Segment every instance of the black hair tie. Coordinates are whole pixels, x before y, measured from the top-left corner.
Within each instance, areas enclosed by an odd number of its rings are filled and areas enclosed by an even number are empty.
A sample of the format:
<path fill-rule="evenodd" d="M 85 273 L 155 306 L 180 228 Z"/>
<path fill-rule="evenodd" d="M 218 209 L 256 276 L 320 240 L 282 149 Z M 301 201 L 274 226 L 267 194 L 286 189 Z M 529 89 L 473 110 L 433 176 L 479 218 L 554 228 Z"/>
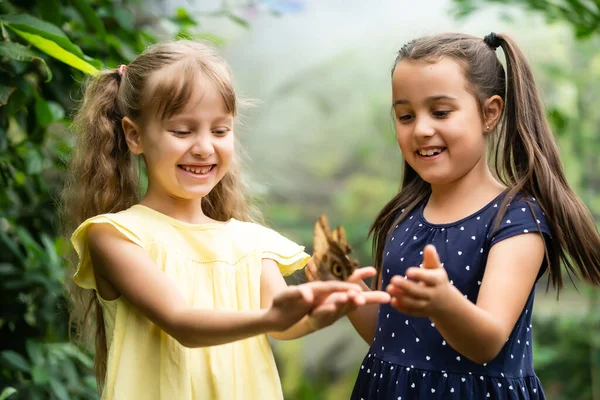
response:
<path fill-rule="evenodd" d="M 495 51 L 501 44 L 501 39 L 493 32 L 484 37 L 484 41 L 491 49 Z"/>

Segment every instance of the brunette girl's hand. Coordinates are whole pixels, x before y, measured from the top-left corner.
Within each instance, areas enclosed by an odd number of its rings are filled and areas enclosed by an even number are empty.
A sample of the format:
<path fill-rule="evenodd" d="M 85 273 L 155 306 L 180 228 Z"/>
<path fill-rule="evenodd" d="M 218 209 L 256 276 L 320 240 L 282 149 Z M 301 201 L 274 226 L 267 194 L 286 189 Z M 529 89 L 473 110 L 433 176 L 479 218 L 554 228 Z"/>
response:
<path fill-rule="evenodd" d="M 316 264 L 314 262 L 312 257 L 308 260 L 307 264 L 304 269 L 305 275 L 308 282 L 319 281 Z"/>
<path fill-rule="evenodd" d="M 450 292 L 451 286 L 449 282 L 448 276 L 440 261 L 437 251 L 433 245 L 428 245 L 424 248 L 422 268 L 416 267 L 409 268 L 406 273 L 406 278 L 398 275 L 392 278 L 386 290 L 392 297 L 391 302 L 392 307 L 406 314 L 419 317 L 432 316 L 442 311 Z"/>

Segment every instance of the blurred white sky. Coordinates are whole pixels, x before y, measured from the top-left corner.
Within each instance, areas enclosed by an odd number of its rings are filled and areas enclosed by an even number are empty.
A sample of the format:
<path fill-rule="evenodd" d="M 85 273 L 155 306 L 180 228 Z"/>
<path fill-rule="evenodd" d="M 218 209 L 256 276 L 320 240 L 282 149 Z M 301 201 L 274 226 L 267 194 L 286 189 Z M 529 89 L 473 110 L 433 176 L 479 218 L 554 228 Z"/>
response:
<path fill-rule="evenodd" d="M 311 187 L 311 180 L 315 173 L 306 159 L 328 157 L 332 165 L 348 163 L 340 153 L 333 159 L 335 150 L 343 143 L 342 149 L 350 158 L 365 141 L 365 136 L 384 140 L 389 131 L 385 125 L 390 119 L 390 72 L 397 50 L 414 37 L 445 31 L 458 31 L 483 36 L 491 31 L 502 32 L 508 29 L 518 40 L 521 33 L 502 19 L 500 7 L 489 7 L 464 21 L 456 21 L 452 15 L 452 2 L 448 0 L 423 0 L 416 2 L 405 0 L 300 0 L 304 8 L 299 12 L 275 16 L 265 12 L 239 12 L 251 23 L 247 30 L 225 18 L 201 18 L 201 30 L 223 37 L 226 41 L 222 53 L 231 65 L 238 94 L 259 100 L 260 106 L 248 112 L 247 124 L 240 129 L 245 150 L 250 156 L 249 170 L 255 187 L 276 188 L 279 194 L 291 199 L 298 195 L 295 189 Z M 171 14 L 180 6 L 193 15 L 201 15 L 219 9 L 222 0 L 156 0 L 156 12 Z M 532 33 L 532 26 L 544 26 L 541 19 L 527 16 L 527 24 L 518 24 L 527 30 L 526 47 L 536 46 L 543 32 Z M 382 155 L 393 164 L 399 164 L 399 151 L 392 149 L 395 153 Z M 230 6 L 248 3 L 242 0 L 228 0 Z M 398 160 L 388 158 L 398 155 Z"/>

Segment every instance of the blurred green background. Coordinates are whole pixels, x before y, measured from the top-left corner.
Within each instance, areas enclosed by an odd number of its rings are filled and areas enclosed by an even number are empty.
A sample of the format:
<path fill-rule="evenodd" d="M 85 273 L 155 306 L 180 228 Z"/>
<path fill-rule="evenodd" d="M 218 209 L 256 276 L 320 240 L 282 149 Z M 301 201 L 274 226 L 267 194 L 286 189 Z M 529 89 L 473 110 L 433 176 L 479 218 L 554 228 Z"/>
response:
<path fill-rule="evenodd" d="M 246 173 L 269 225 L 311 249 L 313 222 L 324 212 L 334 224 L 344 224 L 357 257 L 364 266 L 371 263 L 370 244 L 365 235 L 376 213 L 398 189 L 401 175 L 400 155 L 394 139 L 390 109 L 390 71 L 397 50 L 413 36 L 457 30 L 483 36 L 491 30 L 513 34 L 533 65 L 548 114 L 560 144 L 562 157 L 570 182 L 600 222 L 600 95 L 600 2 L 596 0 L 427 0 L 420 1 L 302 0 L 152 0 L 0 0 L 0 306 L 0 399 L 97 399 L 91 368 L 93 356 L 68 342 L 64 261 L 68 243 L 60 235 L 56 202 L 73 138 L 68 129 L 72 112 L 81 96 L 80 84 L 86 73 L 128 62 L 149 44 L 159 40 L 187 37 L 209 40 L 219 47 L 233 69 L 236 88 L 242 96 L 258 100 L 259 106 L 244 111 L 238 131 L 248 156 Z M 600 399 L 600 294 L 584 285 L 566 287 L 557 303 L 556 293 L 539 284 L 534 324 L 536 369 L 549 399 Z M 329 328 L 297 341 L 273 343 L 287 399 L 348 399 L 362 357 L 368 348 L 345 319 Z M 303 274 L 294 274 L 287 282 L 301 283 Z"/>

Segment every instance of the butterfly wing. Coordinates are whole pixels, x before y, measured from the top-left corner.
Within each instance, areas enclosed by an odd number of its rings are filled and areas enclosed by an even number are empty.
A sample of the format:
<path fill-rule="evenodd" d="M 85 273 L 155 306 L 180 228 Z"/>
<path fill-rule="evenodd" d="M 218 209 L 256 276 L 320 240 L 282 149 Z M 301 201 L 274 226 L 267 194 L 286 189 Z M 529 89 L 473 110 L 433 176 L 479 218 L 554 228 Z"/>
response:
<path fill-rule="evenodd" d="M 329 224 L 326 217 L 323 214 L 316 223 L 313 243 L 314 247 L 314 254 L 313 259 L 317 267 L 317 274 L 321 280 L 346 280 L 353 272 L 357 264 L 348 258 L 351 249 L 347 242 L 345 229 L 341 226 L 336 228 L 333 232 L 330 231 Z"/>

